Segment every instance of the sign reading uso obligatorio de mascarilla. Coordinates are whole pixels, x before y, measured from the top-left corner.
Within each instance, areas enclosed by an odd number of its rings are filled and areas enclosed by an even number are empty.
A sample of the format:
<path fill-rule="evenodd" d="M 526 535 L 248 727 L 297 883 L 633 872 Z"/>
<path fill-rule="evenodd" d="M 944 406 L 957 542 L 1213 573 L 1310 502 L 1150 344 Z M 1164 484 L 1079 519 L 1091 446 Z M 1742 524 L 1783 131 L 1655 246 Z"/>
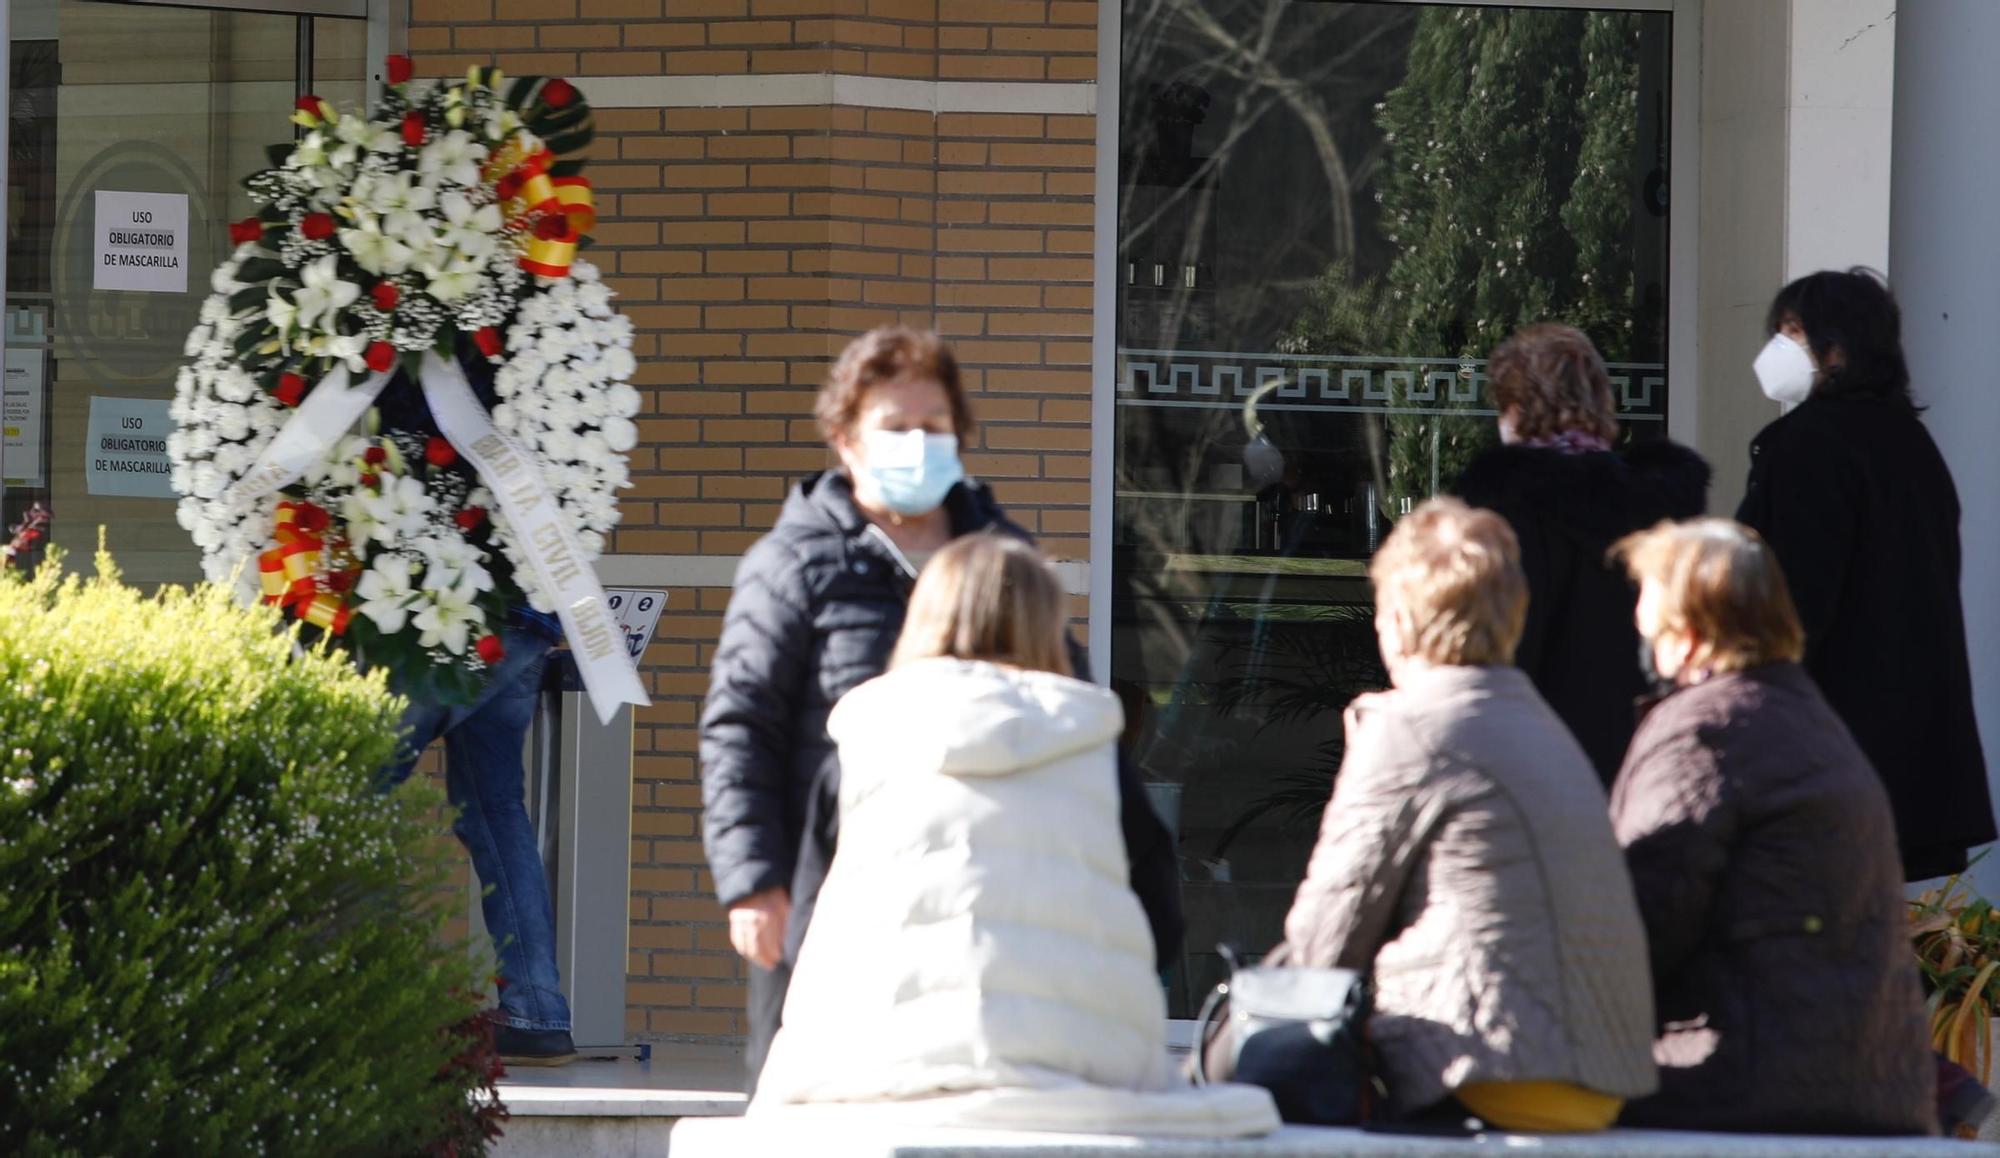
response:
<path fill-rule="evenodd" d="M 95 396 L 90 399 L 85 456 L 87 492 L 93 495 L 172 499 L 176 497 L 171 485 L 171 467 L 165 444 L 175 425 L 169 415 L 169 401 Z"/>
<path fill-rule="evenodd" d="M 189 203 L 187 195 L 96 190 L 92 289 L 170 293 L 186 293 Z"/>

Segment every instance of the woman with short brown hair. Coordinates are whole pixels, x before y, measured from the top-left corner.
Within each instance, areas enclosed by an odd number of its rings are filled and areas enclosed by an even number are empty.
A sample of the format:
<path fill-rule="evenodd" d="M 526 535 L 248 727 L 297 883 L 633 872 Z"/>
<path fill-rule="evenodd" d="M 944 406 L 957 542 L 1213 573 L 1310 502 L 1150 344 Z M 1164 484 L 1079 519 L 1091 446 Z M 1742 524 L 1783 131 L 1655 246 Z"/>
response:
<path fill-rule="evenodd" d="M 1455 487 L 1466 501 L 1502 514 L 1519 538 L 1531 599 L 1517 662 L 1583 746 L 1605 785 L 1615 773 L 1633 729 L 1632 705 L 1645 689 L 1634 659 L 1638 641 L 1631 624 L 1629 585 L 1605 560 L 1607 549 L 1622 536 L 1663 519 L 1696 516 L 1704 511 L 1710 469 L 1695 453 L 1663 439 L 1633 439 L 1618 450 L 1617 402 L 1604 361 L 1587 336 L 1572 327 L 1544 323 L 1526 327 L 1494 350 L 1487 368 L 1502 443 L 1474 460 Z"/>
<path fill-rule="evenodd" d="M 1612 794 L 1612 823 L 1625 852 L 1648 937 L 1656 998 L 1661 1092 L 1627 1107 L 1625 1122 L 1657 1127 L 1807 1133 L 1926 1134 L 1936 1132 L 1935 1081 L 1905 915 L 1894 823 L 1886 794 L 1868 761 L 1799 663 L 1805 638 L 1778 560 L 1754 531 L 1723 519 L 1664 525 L 1626 539 L 1615 550 L 1640 588 L 1635 621 L 1664 695 L 1640 726 Z"/>
<path fill-rule="evenodd" d="M 918 574 L 933 555 L 963 536 L 986 531 L 1027 541 L 984 486 L 966 475 L 959 451 L 973 431 L 971 410 L 956 358 L 936 334 L 888 326 L 857 337 L 833 365 L 815 410 L 838 465 L 794 489 L 771 531 L 748 550 L 737 571 L 700 720 L 704 841 L 719 900 L 728 911 L 731 943 L 749 964 L 747 1063 L 753 1085 L 782 1010 L 790 969 L 836 846 L 839 761 L 826 722 L 838 698 L 886 670 Z M 1171 841 L 1146 803 L 1135 773 L 1124 810 L 1127 840 L 1163 955 L 1177 950 L 1180 915 Z"/>

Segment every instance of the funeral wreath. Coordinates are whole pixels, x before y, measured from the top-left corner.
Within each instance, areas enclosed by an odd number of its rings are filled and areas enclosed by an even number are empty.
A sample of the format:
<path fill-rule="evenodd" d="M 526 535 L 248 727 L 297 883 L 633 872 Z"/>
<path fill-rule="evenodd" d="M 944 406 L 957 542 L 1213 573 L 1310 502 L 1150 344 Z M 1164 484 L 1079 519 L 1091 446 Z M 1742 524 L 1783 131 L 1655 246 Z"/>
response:
<path fill-rule="evenodd" d="M 619 516 L 616 493 L 629 482 L 625 454 L 636 444 L 633 333 L 594 266 L 577 256 L 596 220 L 580 154 L 591 138 L 591 108 L 568 81 L 472 68 L 462 80 L 419 85 L 406 58 L 395 57 L 373 113 L 345 112 L 312 95 L 296 103 L 297 139 L 271 148 L 271 166 L 244 183 L 259 212 L 230 227 L 235 250 L 218 266 L 178 377 L 169 451 L 180 522 L 201 549 L 207 578 L 275 605 L 371 667 L 385 667 L 407 693 L 455 701 L 471 697 L 503 655 L 502 626 L 519 604 L 561 615 L 597 702 L 643 700 L 622 650 L 610 657 L 608 621 L 590 567 Z"/>

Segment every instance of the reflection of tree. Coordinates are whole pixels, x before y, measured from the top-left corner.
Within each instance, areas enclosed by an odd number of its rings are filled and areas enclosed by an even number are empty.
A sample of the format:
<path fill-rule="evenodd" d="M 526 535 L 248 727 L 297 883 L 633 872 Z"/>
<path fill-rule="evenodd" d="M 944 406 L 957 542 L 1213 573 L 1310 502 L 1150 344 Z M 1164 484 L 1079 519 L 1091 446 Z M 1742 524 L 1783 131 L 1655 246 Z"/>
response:
<path fill-rule="evenodd" d="M 1627 358 L 1633 347 L 1634 272 L 1630 240 L 1638 114 L 1640 22 L 1635 14 L 1431 7 L 1419 16 L 1404 78 L 1377 110 L 1390 154 L 1380 179 L 1381 230 L 1399 252 L 1381 278 L 1356 278 L 1350 264 L 1331 263 L 1294 324 L 1286 345 L 1303 353 L 1481 357 L 1511 331 L 1532 320 L 1562 320 L 1586 330 L 1610 361 Z M 1486 402 L 1450 406 L 1440 397 L 1441 414 L 1391 416 L 1387 474 L 1391 499 L 1429 494 L 1434 468 L 1445 485 L 1490 437 L 1490 420 L 1450 415 Z"/>

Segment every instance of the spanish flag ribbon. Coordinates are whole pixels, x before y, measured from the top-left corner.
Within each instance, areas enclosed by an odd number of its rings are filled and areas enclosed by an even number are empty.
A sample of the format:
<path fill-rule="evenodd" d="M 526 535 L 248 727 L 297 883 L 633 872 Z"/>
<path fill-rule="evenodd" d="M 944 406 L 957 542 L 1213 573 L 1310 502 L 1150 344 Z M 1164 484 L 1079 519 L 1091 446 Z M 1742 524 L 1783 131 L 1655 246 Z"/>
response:
<path fill-rule="evenodd" d="M 344 632 L 350 617 L 343 595 L 322 589 L 319 577 L 327 548 L 320 533 L 330 522 L 327 512 L 313 504 L 287 501 L 279 504 L 273 538 L 276 544 L 259 556 L 260 588 L 265 602 L 285 606 L 297 617 L 337 634 Z"/>
<path fill-rule="evenodd" d="M 594 192 L 587 178 L 578 176 L 554 177 L 549 174 L 558 159 L 546 146 L 519 140 L 497 151 L 486 168 L 509 224 L 522 225 L 526 238 L 521 267 L 544 278 L 566 277 L 581 241 L 596 223 Z"/>

